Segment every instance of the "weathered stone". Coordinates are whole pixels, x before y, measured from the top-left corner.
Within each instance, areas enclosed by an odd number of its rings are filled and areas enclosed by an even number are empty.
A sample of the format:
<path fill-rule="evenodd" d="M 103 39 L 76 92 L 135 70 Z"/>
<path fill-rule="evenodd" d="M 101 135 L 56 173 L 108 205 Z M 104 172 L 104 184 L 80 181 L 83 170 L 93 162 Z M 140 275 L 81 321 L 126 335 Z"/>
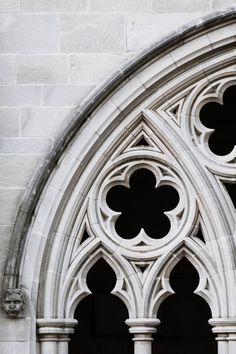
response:
<path fill-rule="evenodd" d="M 118 69 L 120 64 L 128 58 L 128 56 L 122 55 L 104 55 L 72 55 L 71 62 L 71 79 L 72 83 L 83 84 L 92 84 L 97 83 L 103 80 L 117 68 Z"/>
<path fill-rule="evenodd" d="M 128 16 L 127 29 L 127 50 L 132 51 L 138 52 L 136 51 L 140 49 L 146 47 L 165 34 L 167 34 L 171 31 L 173 31 L 188 21 L 190 21 L 199 17 L 203 14 L 201 13 L 183 13 L 179 14 L 149 14 L 143 15 L 135 14 L 137 15 Z"/>
<path fill-rule="evenodd" d="M 9 289 L 3 290 L 1 303 L 2 305 L 2 309 L 8 317 L 12 318 L 16 317 L 22 313 L 25 307 L 26 298 L 23 290 L 19 288 L 13 288 Z"/>
<path fill-rule="evenodd" d="M 85 11 L 86 9 L 86 0 L 34 0 L 21 0 L 21 6 L 22 10 L 29 11 L 55 11 L 53 12 L 62 11 Z"/>
<path fill-rule="evenodd" d="M 69 58 L 64 55 L 42 55 L 36 56 L 28 55 L 26 56 L 19 56 L 17 59 L 17 82 L 20 84 L 62 84 L 67 82 L 68 78 L 68 66 Z"/>
<path fill-rule="evenodd" d="M 110 1 L 104 0 L 89 0 L 89 10 L 93 11 L 102 12 L 114 12 L 144 12 L 150 10 L 150 2 L 146 0 L 147 1 L 133 0 L 108 0 Z"/>
<path fill-rule="evenodd" d="M 1 164 L 0 175 L 1 187 L 15 188 L 20 187 L 26 187 L 29 181 L 38 165 L 39 161 L 39 157 L 35 156 L 26 155 L 20 156 L 22 155 L 0 155 L 0 166 Z"/>
<path fill-rule="evenodd" d="M 100 14 L 72 15 L 67 14 L 62 16 L 61 28 L 63 32 L 61 38 L 61 48 L 63 52 L 85 52 L 89 53 L 96 52 L 106 52 L 104 53 L 120 52 L 124 51 L 124 19 L 123 15 L 104 15 Z"/>
<path fill-rule="evenodd" d="M 0 86 L 0 105 L 5 106 L 12 106 L 33 105 L 40 105 L 41 101 L 41 88 L 39 87 L 31 86 L 27 87 L 19 86 Z"/>
<path fill-rule="evenodd" d="M 0 251 L 0 274 L 3 270 L 5 265 L 5 263 L 7 257 L 8 249 L 12 232 L 13 231 L 13 227 L 9 225 L 0 225 L 0 240 L 1 244 Z M 2 332 L 3 331 L 0 331 L 0 336 Z"/>
<path fill-rule="evenodd" d="M 2 351 L 1 354 L 9 354 L 7 353 L 16 354 L 20 354 L 29 353 L 31 344 L 30 342 L 26 342 L 9 340 L 9 342 L 5 341 L 4 342 L 0 342 L 1 350 Z"/>
<path fill-rule="evenodd" d="M 215 9 L 223 8 L 224 7 L 235 6 L 236 2 L 235 4 L 235 0 L 212 0 L 212 8 Z"/>
<path fill-rule="evenodd" d="M 209 0 L 190 0 L 192 1 L 186 0 L 181 0 L 183 1 L 175 0 L 167 0 L 169 1 L 161 0 L 153 0 L 153 10 L 161 13 L 165 13 L 169 12 L 174 13 L 185 12 L 189 13 L 190 12 L 209 11 L 210 5 Z"/>
<path fill-rule="evenodd" d="M 11 55 L 1 55 L 0 58 L 0 84 L 12 84 L 16 83 L 15 63 L 15 56 Z"/>
<path fill-rule="evenodd" d="M 38 107 L 36 108 L 23 108 L 21 115 L 21 135 L 25 137 L 49 137 L 53 140 L 57 134 L 62 128 L 66 122 L 72 108 L 58 108 L 52 107 L 54 108 L 44 107 Z M 47 129 L 44 129 L 46 125 Z"/>
<path fill-rule="evenodd" d="M 45 15 L 19 14 L 0 14 L 0 40 L 1 44 L 0 49 L 0 53 L 45 53 L 57 51 L 58 25 L 58 20 L 56 15 L 51 15 L 43 14 Z"/>
<path fill-rule="evenodd" d="M 52 149 L 52 145 L 51 140 L 47 139 L 37 138 L 30 139 L 32 138 L 3 138 L 5 139 L 0 139 L 1 153 L 8 154 L 28 154 L 30 151 L 30 154 L 42 154 L 46 152 L 48 152 Z"/>
<path fill-rule="evenodd" d="M 0 341 L 6 341 L 6 339 L 9 341 L 26 341 L 29 339 L 30 335 L 30 326 L 31 324 L 29 319 L 24 319 L 20 318 L 16 321 L 12 321 L 11 319 L 1 319 L 0 322 L 1 331 L 0 334 Z"/>
<path fill-rule="evenodd" d="M 0 108 L 0 136 L 1 138 L 6 137 L 14 137 L 18 136 L 19 132 L 19 109 L 13 108 Z"/>
<path fill-rule="evenodd" d="M 15 189 L 11 188 L 9 189 L 5 189 L 1 188 L 0 191 L 0 195 L 1 205 L 5 207 L 1 207 L 0 220 L 0 225 L 14 224 L 16 216 L 16 214 L 20 205 L 21 199 L 24 192 L 24 189 Z M 11 170 L 10 174 L 14 173 Z"/>
<path fill-rule="evenodd" d="M 72 86 L 48 86 L 44 87 L 43 93 L 44 105 L 49 106 L 78 106 L 88 93 L 92 90 L 93 86 L 88 86 L 74 85 Z"/>
<path fill-rule="evenodd" d="M 5 12 L 12 11 L 16 11 L 20 9 L 20 0 L 0 0 L 0 11 Z"/>

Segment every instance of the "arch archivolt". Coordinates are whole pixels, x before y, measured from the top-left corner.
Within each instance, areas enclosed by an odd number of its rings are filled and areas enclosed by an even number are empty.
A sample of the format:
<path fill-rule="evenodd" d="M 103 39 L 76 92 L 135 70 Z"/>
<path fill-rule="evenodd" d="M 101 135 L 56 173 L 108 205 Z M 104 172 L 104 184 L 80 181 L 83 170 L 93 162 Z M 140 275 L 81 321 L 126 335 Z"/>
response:
<path fill-rule="evenodd" d="M 114 127 L 111 133 L 98 148 L 88 162 L 85 169 L 77 176 L 75 172 L 81 169 L 82 162 L 73 161 L 78 164 L 73 176 L 73 189 L 65 206 L 54 236 L 54 241 L 58 238 L 59 242 L 54 242 L 50 259 L 51 268 L 56 267 L 55 274 L 60 273 L 60 280 L 54 275 L 54 282 L 49 275 L 45 293 L 51 294 L 51 302 L 47 302 L 45 309 L 47 316 L 51 317 L 50 309 L 54 309 L 54 315 L 73 316 L 73 311 L 81 299 L 90 293 L 86 285 L 86 271 L 100 256 L 104 257 L 115 271 L 118 280 L 114 293 L 124 301 L 130 313 L 135 317 L 155 316 L 158 307 L 165 297 L 172 293 L 168 280 L 170 272 L 177 260 L 184 255 L 193 263 L 200 275 L 200 282 L 196 292 L 207 301 L 215 317 L 225 314 L 230 310 L 221 300 L 226 296 L 228 284 L 227 274 L 219 269 L 232 266 L 234 259 L 224 253 L 230 245 L 223 236 L 230 230 L 230 224 L 225 203 L 229 207 L 215 176 L 206 162 L 211 163 L 212 157 L 207 148 L 203 151 L 191 129 L 196 129 L 194 125 L 198 118 L 197 113 L 193 114 L 194 108 L 198 112 L 197 108 L 212 97 L 222 96 L 223 89 L 232 81 L 232 76 L 225 80 L 226 72 L 223 79 L 215 78 L 217 90 L 215 94 L 205 91 L 209 81 L 202 79 L 176 97 L 168 97 L 168 107 L 159 106 L 155 96 L 154 103 L 150 104 L 150 97 L 129 113 L 120 124 Z M 149 169 L 155 176 L 157 185 L 167 184 L 172 186 L 178 191 L 180 199 L 176 209 L 166 213 L 171 223 L 170 232 L 162 239 L 151 239 L 143 230 L 134 238 L 127 240 L 117 235 L 114 225 L 119 213 L 112 211 L 106 203 L 106 192 L 115 185 L 129 186 L 129 179 L 133 172 L 141 168 Z M 204 226 L 204 236 L 206 244 L 193 237 L 200 223 Z M 73 157 L 78 146 L 75 141 L 75 146 L 69 147 L 68 158 Z M 149 268 L 145 278 L 137 265 L 143 262 L 142 267 Z M 139 147 L 138 143 L 141 138 L 146 139 L 147 145 Z M 90 236 L 81 243 L 85 228 Z M 59 294 L 57 306 L 53 305 L 55 301 L 55 292 Z M 230 169 L 229 162 L 224 161 L 228 174 Z M 178 256 L 172 252 L 175 248 L 179 249 Z M 219 169 L 223 169 L 221 159 L 219 159 Z M 53 284 L 54 291 L 50 293 L 50 284 Z M 116 270 L 116 263 L 120 265 L 120 270 Z M 211 266 L 205 267 L 211 259 Z M 60 253 L 63 259 L 57 259 Z M 61 263 L 61 272 L 57 269 Z M 64 244 L 64 251 L 59 252 Z M 171 254 L 171 259 L 165 256 Z M 95 251 L 99 247 L 99 251 Z"/>
<path fill-rule="evenodd" d="M 74 311 L 80 300 L 91 293 L 86 284 L 86 278 L 89 271 L 96 262 L 102 257 L 111 267 L 115 273 L 117 281 L 112 293 L 120 298 L 125 304 L 128 310 L 130 316 L 132 319 L 136 312 L 137 302 L 141 297 L 139 293 L 141 290 L 136 274 L 134 274 L 132 267 L 128 263 L 124 261 L 120 255 L 114 253 L 112 257 L 110 252 L 99 241 L 95 246 L 95 243 L 92 251 L 91 249 L 85 250 L 84 256 L 78 255 L 79 261 L 75 258 L 70 267 L 66 278 L 61 286 L 63 286 L 61 303 L 59 311 L 61 310 L 61 315 L 64 315 L 64 308 L 66 312 L 66 317 L 73 317 Z M 90 257 L 86 256 L 89 252 Z"/>
<path fill-rule="evenodd" d="M 81 300 L 90 293 L 86 280 L 88 272 L 100 257 L 104 258 L 114 271 L 118 280 L 112 293 L 121 298 L 127 307 L 130 318 L 155 318 L 159 306 L 166 297 L 173 293 L 169 281 L 171 271 L 182 257 L 187 257 L 199 273 L 199 284 L 195 292 L 204 298 L 210 307 L 213 317 L 236 317 L 236 307 L 234 299 L 235 276 L 234 237 L 235 223 L 234 218 L 235 210 L 221 181 L 235 181 L 235 148 L 229 155 L 222 157 L 215 155 L 209 150 L 208 141 L 210 130 L 202 125 L 199 119 L 199 111 L 204 104 L 211 101 L 220 102 L 227 87 L 235 84 L 235 30 L 229 22 L 226 27 L 229 34 L 226 39 L 218 26 L 209 30 L 208 36 L 202 33 L 168 52 L 159 53 L 152 61 L 140 68 L 113 92 L 92 112 L 61 155 L 43 190 L 28 231 L 20 268 L 21 285 L 29 290 L 39 318 L 72 318 L 76 307 Z M 133 239 L 125 239 L 118 235 L 114 225 L 120 214 L 107 206 L 106 193 L 115 185 L 130 187 L 130 177 L 134 171 L 142 168 L 150 170 L 156 178 L 156 187 L 169 184 L 179 193 L 179 204 L 172 210 L 165 213 L 170 222 L 170 230 L 164 238 L 154 239 L 150 237 L 142 230 Z M 196 234 L 200 227 L 205 240 L 200 240 Z M 139 143 L 143 138 L 145 145 Z"/>
<path fill-rule="evenodd" d="M 218 274 L 213 260 L 209 258 L 209 253 L 202 249 L 203 248 L 198 246 L 190 238 L 181 244 L 180 244 L 174 249 L 171 252 L 164 255 L 156 262 L 151 271 L 149 276 L 154 278 L 156 281 L 147 281 L 146 288 L 147 298 L 146 303 L 148 314 L 149 316 L 154 317 L 157 312 L 160 305 L 168 296 L 174 293 L 174 292 L 170 285 L 169 281 L 171 272 L 175 266 L 180 260 L 181 258 L 185 257 L 190 261 L 197 271 L 199 275 L 199 283 L 195 291 L 195 293 L 204 298 L 204 299 L 208 304 L 211 310 L 213 317 L 219 317 L 223 311 L 223 313 L 227 311 L 227 309 L 222 308 L 221 301 L 222 294 L 220 292 L 222 282 Z M 158 273 L 158 279 L 156 277 Z"/>

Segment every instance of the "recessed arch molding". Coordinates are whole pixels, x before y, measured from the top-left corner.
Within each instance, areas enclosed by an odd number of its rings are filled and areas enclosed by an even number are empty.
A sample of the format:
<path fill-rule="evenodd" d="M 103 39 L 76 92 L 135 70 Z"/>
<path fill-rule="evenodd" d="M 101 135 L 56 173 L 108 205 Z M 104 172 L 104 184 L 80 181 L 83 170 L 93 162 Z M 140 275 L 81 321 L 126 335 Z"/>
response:
<path fill-rule="evenodd" d="M 234 291 L 236 282 L 235 267 L 235 208 L 223 183 L 235 183 L 236 149 L 231 149 L 229 153 L 219 156 L 210 149 L 208 143 L 213 130 L 201 123 L 200 110 L 210 102 L 222 103 L 225 91 L 236 83 L 236 7 L 206 16 L 177 30 L 156 43 L 125 64 L 104 83 L 95 89 L 76 110 L 64 132 L 58 138 L 55 149 L 48 155 L 38 170 L 25 195 L 17 217 L 12 236 L 4 276 L 4 288 L 24 290 L 33 311 L 29 314 L 37 324 L 42 354 L 47 354 L 47 340 L 55 343 L 54 353 L 58 354 L 57 342 L 67 349 L 68 336 L 76 324 L 73 316 L 76 308 L 83 299 L 91 294 L 86 278 L 90 268 L 102 258 L 114 271 L 116 281 L 112 294 L 120 298 L 126 307 L 129 317 L 126 322 L 135 341 L 135 354 L 150 352 L 152 337 L 159 323 L 157 312 L 163 301 L 174 292 L 170 284 L 170 273 L 178 262 L 185 256 L 199 274 L 199 284 L 194 292 L 208 304 L 212 317 L 210 323 L 219 343 L 218 354 L 235 354 L 236 310 Z M 150 190 L 171 190 L 177 196 L 171 206 L 163 207 L 160 212 L 167 225 L 162 236 L 158 236 L 158 223 L 149 224 L 148 217 L 126 238 L 125 221 L 122 225 L 122 233 L 117 226 L 124 209 L 135 224 L 132 202 L 128 208 L 118 200 L 114 206 L 114 196 L 110 191 L 123 190 L 127 196 L 131 184 L 133 195 L 128 200 L 138 200 L 137 194 L 143 180 L 148 181 L 150 176 Z M 134 176 L 141 176 L 139 182 L 133 182 Z M 156 197 L 150 208 L 155 209 Z M 197 236 L 200 229 L 202 237 Z M 29 307 L 24 309 L 26 315 Z"/>

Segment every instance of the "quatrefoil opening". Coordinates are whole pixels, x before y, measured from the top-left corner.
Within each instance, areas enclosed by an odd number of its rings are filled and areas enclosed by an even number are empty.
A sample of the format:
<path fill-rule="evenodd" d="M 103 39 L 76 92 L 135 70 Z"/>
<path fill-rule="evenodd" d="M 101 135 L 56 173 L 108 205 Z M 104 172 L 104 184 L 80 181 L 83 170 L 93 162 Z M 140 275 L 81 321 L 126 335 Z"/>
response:
<path fill-rule="evenodd" d="M 129 188 L 122 185 L 113 186 L 108 192 L 106 199 L 109 208 L 117 212 L 121 213 L 116 220 L 115 225 L 115 229 L 118 235 L 123 238 L 128 239 L 136 237 L 140 232 L 143 229 L 148 236 L 152 238 L 162 238 L 167 235 L 170 229 L 170 222 L 169 217 L 163 213 L 172 210 L 179 204 L 179 194 L 175 188 L 169 185 L 165 184 L 156 185 L 156 180 L 155 176 L 150 170 L 143 168 L 133 171 L 129 181 Z"/>
<path fill-rule="evenodd" d="M 212 133 L 209 138 L 208 143 L 210 150 L 215 154 L 221 156 L 228 155 L 233 149 L 236 144 L 235 124 L 236 116 L 236 85 L 227 88 L 223 96 L 223 104 L 212 102 L 207 103 L 201 108 L 200 115 L 200 120 L 203 125 L 208 128 L 215 129 Z"/>

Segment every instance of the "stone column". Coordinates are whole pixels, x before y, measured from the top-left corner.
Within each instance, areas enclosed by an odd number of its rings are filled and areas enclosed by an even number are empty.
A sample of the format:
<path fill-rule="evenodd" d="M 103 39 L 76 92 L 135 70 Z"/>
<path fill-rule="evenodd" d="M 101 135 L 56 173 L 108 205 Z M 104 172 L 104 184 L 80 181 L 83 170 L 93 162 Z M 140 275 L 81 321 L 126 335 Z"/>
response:
<path fill-rule="evenodd" d="M 77 320 L 71 319 L 37 319 L 38 330 L 38 334 L 40 345 L 40 354 L 68 354 L 68 349 L 69 335 L 72 334 L 77 323 Z"/>
<path fill-rule="evenodd" d="M 213 328 L 212 329 L 213 333 L 217 335 L 216 339 L 218 343 L 218 354 L 235 354 L 236 352 L 236 318 L 214 318 L 208 321 Z"/>
<path fill-rule="evenodd" d="M 126 320 L 126 323 L 129 327 L 129 332 L 134 335 L 133 339 L 134 343 L 134 354 L 151 354 L 152 352 L 152 342 L 153 340 L 152 335 L 157 332 L 156 331 L 156 326 L 161 322 L 157 319 L 142 318 L 139 318 L 135 319 L 130 319 Z"/>

